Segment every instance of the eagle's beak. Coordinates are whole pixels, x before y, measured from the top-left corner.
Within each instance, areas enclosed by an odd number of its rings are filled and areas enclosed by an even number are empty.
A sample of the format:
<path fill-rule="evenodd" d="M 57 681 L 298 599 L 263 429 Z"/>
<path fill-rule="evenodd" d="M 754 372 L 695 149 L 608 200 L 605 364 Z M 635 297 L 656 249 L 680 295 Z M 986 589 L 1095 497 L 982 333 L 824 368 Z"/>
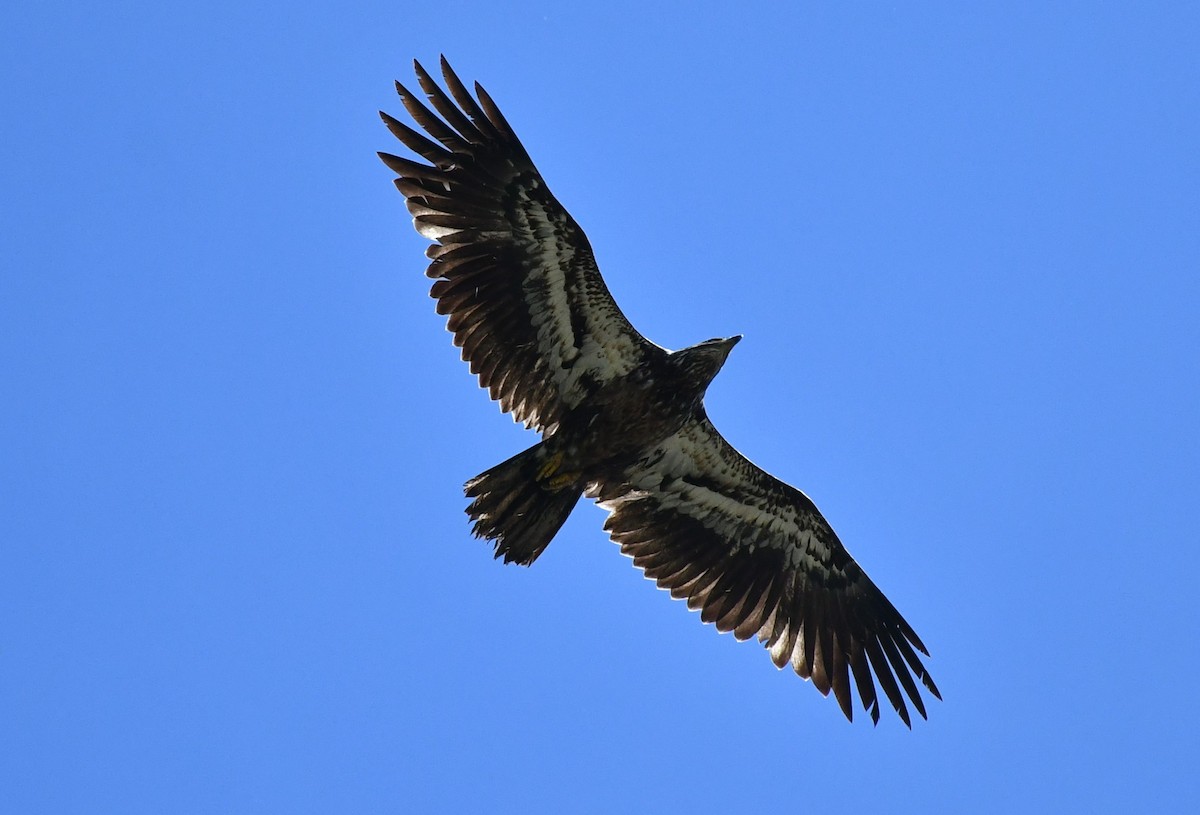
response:
<path fill-rule="evenodd" d="M 724 359 L 727 359 L 734 346 L 742 339 L 742 335 L 736 335 L 726 339 L 723 344 L 724 348 L 724 352 L 722 364 L 723 364 Z"/>

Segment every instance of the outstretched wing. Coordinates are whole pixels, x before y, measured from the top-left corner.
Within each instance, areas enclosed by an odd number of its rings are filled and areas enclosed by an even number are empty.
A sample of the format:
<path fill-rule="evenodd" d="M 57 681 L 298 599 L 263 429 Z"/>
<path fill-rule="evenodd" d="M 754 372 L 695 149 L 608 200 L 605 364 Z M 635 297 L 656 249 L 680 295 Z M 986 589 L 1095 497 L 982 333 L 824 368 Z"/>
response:
<path fill-rule="evenodd" d="M 598 387 L 665 352 L 638 333 L 619 310 L 600 275 L 586 235 L 552 194 L 497 106 L 477 83 L 473 98 L 442 57 L 441 67 L 450 96 L 415 62 L 417 78 L 436 114 L 398 82 L 396 86 L 407 112 L 432 139 L 381 112 L 389 131 L 429 165 L 380 152 L 381 159 L 398 174 L 396 185 L 405 196 L 417 231 L 436 243 L 426 251 L 432 261 L 427 270 L 439 314 L 448 315 L 448 327 L 478 380 L 514 419 L 543 431 L 553 431 L 564 412 L 586 400 Z"/>
<path fill-rule="evenodd" d="M 701 618 L 743 641 L 756 633 L 779 668 L 789 663 L 825 695 L 832 689 L 846 717 L 852 718 L 850 679 L 852 673 L 863 706 L 877 723 L 879 716 L 875 679 L 905 723 L 911 726 L 905 695 L 923 718 L 927 714 L 914 676 L 937 698 L 941 696 L 914 649 L 929 654 L 915 632 L 852 558 L 813 503 L 804 494 L 766 473 L 737 452 L 702 413 L 614 478 L 594 486 L 593 492 L 610 514 L 605 527 L 627 556 L 662 588 L 701 611 Z"/>

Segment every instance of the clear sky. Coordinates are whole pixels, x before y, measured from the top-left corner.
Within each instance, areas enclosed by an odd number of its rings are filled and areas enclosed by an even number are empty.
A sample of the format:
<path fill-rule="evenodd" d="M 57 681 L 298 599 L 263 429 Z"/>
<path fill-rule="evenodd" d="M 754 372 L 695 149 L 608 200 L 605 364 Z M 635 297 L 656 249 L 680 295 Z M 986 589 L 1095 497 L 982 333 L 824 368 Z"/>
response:
<path fill-rule="evenodd" d="M 1200 11 L 1191 3 L 603 3 L 446 3 L 7 4 L 0 19 L 0 697 L 0 807 L 6 812 L 1064 812 L 1194 811 L 1199 804 L 1197 717 L 1200 425 Z M 745 334 L 708 394 L 709 413 L 728 438 L 758 464 L 806 491 L 933 652 L 928 664 L 946 698 L 908 732 L 894 716 L 846 723 L 834 702 L 654 589 L 602 533 L 603 512 L 584 503 L 533 568 L 503 567 L 468 533 L 461 482 L 534 442 L 477 389 L 428 300 L 421 241 L 374 151 L 399 149 L 375 111 L 401 112 L 390 83 L 444 53 L 496 98 L 558 196 L 587 231 L 614 295 L 641 332 L 672 349 L 716 335 Z"/>

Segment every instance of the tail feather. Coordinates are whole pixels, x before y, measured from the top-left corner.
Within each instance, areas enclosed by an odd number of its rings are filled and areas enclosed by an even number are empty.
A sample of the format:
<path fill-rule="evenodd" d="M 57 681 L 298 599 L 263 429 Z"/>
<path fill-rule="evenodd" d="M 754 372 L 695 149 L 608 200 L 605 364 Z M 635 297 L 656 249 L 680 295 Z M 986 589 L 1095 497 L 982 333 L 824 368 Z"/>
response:
<path fill-rule="evenodd" d="M 554 491 L 537 479 L 538 469 L 546 456 L 541 443 L 471 479 L 465 486 L 466 496 L 475 500 L 465 510 L 474 523 L 473 534 L 477 537 L 492 540 L 495 546 L 495 557 L 525 565 L 531 564 L 542 552 L 565 522 L 582 494 L 582 489 L 572 486 Z"/>

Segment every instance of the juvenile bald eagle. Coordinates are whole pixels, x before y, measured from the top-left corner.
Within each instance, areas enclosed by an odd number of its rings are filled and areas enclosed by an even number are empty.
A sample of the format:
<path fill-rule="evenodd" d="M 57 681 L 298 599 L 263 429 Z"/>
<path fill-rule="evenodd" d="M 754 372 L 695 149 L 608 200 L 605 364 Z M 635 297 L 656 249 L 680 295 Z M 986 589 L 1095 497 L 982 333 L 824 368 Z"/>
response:
<path fill-rule="evenodd" d="M 584 493 L 610 512 L 604 528 L 647 577 L 740 641 L 756 635 L 779 668 L 789 663 L 824 695 L 832 691 L 847 719 L 852 718 L 850 675 L 873 722 L 880 718 L 875 680 L 906 725 L 912 726 L 905 696 L 923 718 L 927 713 L 916 680 L 941 697 L 915 650 L 929 654 L 911 627 L 855 562 L 808 496 L 759 469 L 725 441 L 706 417 L 703 394 L 740 337 L 712 339 L 672 353 L 647 340 L 625 318 L 603 282 L 585 234 L 552 194 L 499 109 L 478 83 L 473 97 L 443 58 L 441 66 L 449 96 L 417 62 L 415 72 L 430 106 L 397 82 L 403 106 L 428 136 L 381 112 L 389 131 L 428 164 L 382 153 L 420 234 L 434 242 L 427 250 L 432 293 L 465 360 L 502 409 L 542 435 L 540 443 L 465 483 L 475 535 L 493 541 L 496 557 L 528 566 L 543 552 Z"/>

